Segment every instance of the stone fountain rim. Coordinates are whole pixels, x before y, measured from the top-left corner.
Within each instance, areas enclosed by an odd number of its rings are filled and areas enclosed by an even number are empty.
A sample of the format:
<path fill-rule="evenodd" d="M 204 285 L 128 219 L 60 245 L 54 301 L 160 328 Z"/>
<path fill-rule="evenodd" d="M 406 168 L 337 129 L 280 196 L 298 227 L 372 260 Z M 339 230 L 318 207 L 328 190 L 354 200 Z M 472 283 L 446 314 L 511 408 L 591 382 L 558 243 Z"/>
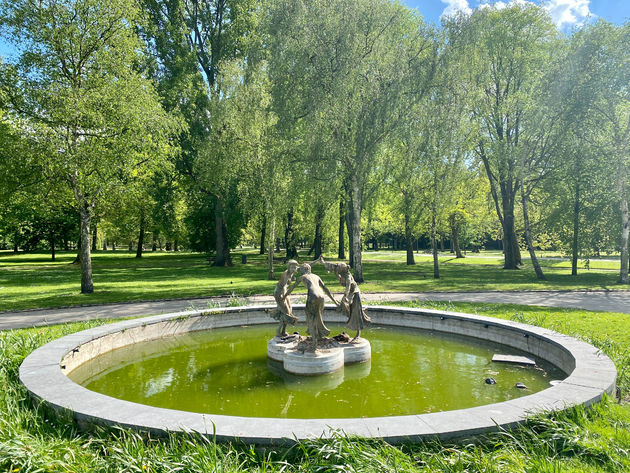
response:
<path fill-rule="evenodd" d="M 481 332 L 489 328 L 502 330 L 516 341 L 522 336 L 533 342 L 547 343 L 560 348 L 568 363 L 575 366 L 567 378 L 557 385 L 521 398 L 466 409 L 402 416 L 330 419 L 309 419 L 246 417 L 206 414 L 159 408 L 125 401 L 91 391 L 71 381 L 63 372 L 62 364 L 67 355 L 88 342 L 132 329 L 144 328 L 167 322 L 191 321 L 201 317 L 237 315 L 233 322 L 222 327 L 250 324 L 274 323 L 264 311 L 269 305 L 250 306 L 170 313 L 117 322 L 74 333 L 52 341 L 32 352 L 20 365 L 19 378 L 33 398 L 56 410 L 71 415 L 84 429 L 93 424 L 130 428 L 159 435 L 169 432 L 196 432 L 224 441 L 239 440 L 248 443 L 273 445 L 294 443 L 299 440 L 330 437 L 340 432 L 370 438 L 381 438 L 391 443 L 401 443 L 436 437 L 442 440 L 467 438 L 518 425 L 534 414 L 579 405 L 588 406 L 601 400 L 605 394 L 613 394 L 616 387 L 617 370 L 611 360 L 592 345 L 553 331 L 517 322 L 476 315 L 436 310 L 386 306 L 369 306 L 370 314 L 394 317 L 429 317 L 435 326 L 432 330 L 450 333 L 439 328 L 441 324 L 465 325 Z M 411 326 L 379 322 L 375 319 L 376 325 Z M 334 312 L 334 306 L 326 306 L 327 313 Z M 255 318 L 247 321 L 240 319 L 249 315 Z M 138 342 L 156 337 L 134 339 Z M 304 305 L 295 304 L 295 309 L 302 309 Z M 184 332 L 193 331 L 189 326 Z"/>

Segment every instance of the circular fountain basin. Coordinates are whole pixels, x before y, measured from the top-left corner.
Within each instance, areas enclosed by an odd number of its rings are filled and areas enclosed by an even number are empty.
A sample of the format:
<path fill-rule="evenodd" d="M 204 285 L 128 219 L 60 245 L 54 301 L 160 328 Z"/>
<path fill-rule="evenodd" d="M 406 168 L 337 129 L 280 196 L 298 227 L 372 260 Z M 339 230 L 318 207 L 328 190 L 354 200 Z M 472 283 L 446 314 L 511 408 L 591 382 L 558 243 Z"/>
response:
<path fill-rule="evenodd" d="M 91 390 L 116 398 L 157 407 L 211 414 L 253 417 L 306 419 L 323 417 L 336 418 L 399 416 L 467 408 L 505 401 L 547 389 L 550 380 L 566 378 L 565 374 L 550 366 L 525 366 L 491 361 L 494 353 L 517 354 L 513 349 L 464 337 L 415 329 L 372 325 L 368 331 L 375 358 L 344 365 L 344 359 L 339 360 L 339 369 L 325 374 L 313 375 L 302 355 L 297 361 L 301 364 L 298 375 L 287 371 L 285 361 L 273 361 L 266 356 L 265 349 L 273 325 L 252 325 L 192 332 L 138 343 L 105 353 L 83 364 L 67 375 L 71 380 Z M 315 354 L 305 352 L 305 356 L 326 358 L 331 352 L 321 349 Z M 339 334 L 345 327 L 328 322 L 328 329 Z M 496 377 L 496 385 L 486 384 L 485 378 Z M 517 382 L 525 383 L 527 389 L 515 388 Z M 305 327 L 298 326 L 299 331 L 304 333 Z M 334 352 L 343 356 L 346 350 Z"/>
<path fill-rule="evenodd" d="M 367 437 L 383 438 L 391 443 L 414 441 L 422 438 L 437 437 L 442 439 L 469 438 L 476 435 L 516 425 L 536 412 L 561 409 L 580 404 L 587 406 L 614 392 L 617 372 L 610 359 L 588 344 L 548 330 L 519 323 L 472 315 L 431 310 L 374 306 L 369 307 L 372 324 L 445 333 L 498 343 L 528 354 L 538 361 L 554 365 L 570 376 L 543 391 L 501 402 L 464 409 L 390 416 L 342 418 L 311 418 L 305 419 L 237 416 L 191 412 L 145 405 L 114 398 L 85 388 L 70 380 L 66 375 L 101 354 L 139 342 L 192 332 L 245 325 L 267 324 L 272 322 L 262 306 L 255 306 L 161 315 L 111 324 L 72 334 L 54 341 L 36 350 L 25 359 L 20 369 L 20 378 L 33 397 L 56 409 L 72 415 L 81 426 L 86 428 L 93 424 L 128 427 L 157 434 L 173 431 L 198 432 L 205 435 L 216 436 L 217 440 L 241 440 L 249 443 L 266 444 L 290 443 L 301 439 L 327 437 L 337 431 Z M 344 317 L 331 307 L 327 307 L 324 317 L 327 322 L 342 322 Z M 303 320 L 303 306 L 295 306 L 295 313 Z"/>

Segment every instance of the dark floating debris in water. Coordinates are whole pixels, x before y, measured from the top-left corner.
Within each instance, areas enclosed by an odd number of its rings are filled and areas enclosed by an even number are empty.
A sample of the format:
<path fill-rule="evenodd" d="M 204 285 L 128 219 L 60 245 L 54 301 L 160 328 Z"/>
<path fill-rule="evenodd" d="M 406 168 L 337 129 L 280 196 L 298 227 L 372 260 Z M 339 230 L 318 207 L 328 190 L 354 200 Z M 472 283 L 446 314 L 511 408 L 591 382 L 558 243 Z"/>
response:
<path fill-rule="evenodd" d="M 494 378 L 490 377 L 488 378 L 486 378 L 485 381 L 486 384 L 492 385 L 496 384 L 496 380 Z"/>
<path fill-rule="evenodd" d="M 527 386 L 524 384 L 520 382 L 519 382 L 515 384 L 515 387 L 519 389 L 527 389 Z"/>

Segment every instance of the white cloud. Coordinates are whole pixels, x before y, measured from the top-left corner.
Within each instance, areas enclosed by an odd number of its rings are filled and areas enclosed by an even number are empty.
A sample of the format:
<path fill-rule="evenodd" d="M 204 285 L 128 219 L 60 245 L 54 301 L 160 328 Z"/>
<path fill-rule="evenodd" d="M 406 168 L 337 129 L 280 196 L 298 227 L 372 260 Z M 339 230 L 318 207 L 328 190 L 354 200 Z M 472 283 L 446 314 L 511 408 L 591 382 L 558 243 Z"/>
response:
<path fill-rule="evenodd" d="M 542 2 L 541 5 L 548 10 L 555 24 L 561 29 L 575 25 L 579 25 L 590 16 L 594 16 L 589 10 L 590 0 L 547 0 L 546 2 Z M 478 8 L 488 8 L 492 7 L 500 10 L 510 5 L 517 4 L 523 5 L 534 3 L 527 0 L 512 0 L 508 3 L 501 1 L 490 3 L 486 0 L 482 0 Z"/>
<path fill-rule="evenodd" d="M 525 0 L 513 0 L 508 3 L 502 2 L 504 1 L 499 1 L 491 3 L 485 2 L 480 3 L 479 7 L 480 9 L 493 7 L 498 10 L 500 10 L 512 5 L 524 5 L 528 4 L 532 5 L 535 3 Z"/>
<path fill-rule="evenodd" d="M 452 16 L 460 12 L 468 15 L 472 13 L 472 10 L 469 6 L 467 0 L 440 0 L 447 5 L 442 13 L 441 17 L 445 17 Z"/>
<path fill-rule="evenodd" d="M 592 16 L 589 8 L 590 0 L 551 0 L 545 4 L 545 8 L 549 11 L 555 24 L 560 28 L 567 26 L 571 26 L 575 24 L 581 24 L 587 17 Z"/>

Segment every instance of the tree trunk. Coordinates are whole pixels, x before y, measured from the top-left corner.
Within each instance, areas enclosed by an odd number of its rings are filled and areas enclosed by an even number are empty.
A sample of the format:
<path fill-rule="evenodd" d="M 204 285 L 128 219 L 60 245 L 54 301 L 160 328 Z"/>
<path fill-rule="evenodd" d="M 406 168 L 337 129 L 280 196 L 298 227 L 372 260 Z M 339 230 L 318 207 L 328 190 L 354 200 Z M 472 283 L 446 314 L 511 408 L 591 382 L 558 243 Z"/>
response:
<path fill-rule="evenodd" d="M 115 251 L 116 249 L 116 241 L 112 241 L 112 251 Z"/>
<path fill-rule="evenodd" d="M 626 284 L 630 284 L 629 273 L 629 256 L 628 247 L 630 227 L 630 220 L 627 196 L 625 192 L 625 185 L 622 191 L 621 200 L 620 204 L 622 228 L 621 239 L 620 274 L 619 283 Z"/>
<path fill-rule="evenodd" d="M 174 252 L 178 252 L 179 251 L 178 240 L 179 239 L 175 239 L 173 243 L 173 250 Z"/>
<path fill-rule="evenodd" d="M 439 271 L 438 248 L 437 233 L 436 218 L 435 214 L 436 212 L 434 208 L 432 214 L 431 234 L 432 248 L 433 259 L 434 279 L 440 279 Z"/>
<path fill-rule="evenodd" d="M 295 239 L 295 234 L 293 226 L 293 222 L 294 212 L 291 208 L 287 214 L 287 225 L 285 231 L 286 255 L 286 260 L 293 259 L 297 259 L 298 254 L 297 251 Z"/>
<path fill-rule="evenodd" d="M 456 258 L 464 258 L 464 257 L 461 251 L 459 240 L 459 226 L 457 225 L 452 225 L 451 230 L 452 248 L 456 256 Z"/>
<path fill-rule="evenodd" d="M 353 211 L 347 211 L 345 217 L 348 236 L 349 248 L 349 254 L 348 258 L 350 267 L 354 268 L 354 259 L 353 254 L 354 256 L 353 231 L 352 217 Z M 350 209 L 352 209 L 352 202 L 350 202 Z"/>
<path fill-rule="evenodd" d="M 94 251 L 98 250 L 97 249 L 97 224 L 95 221 L 93 225 L 92 240 L 92 246 L 91 250 Z"/>
<path fill-rule="evenodd" d="M 362 263 L 361 242 L 361 191 L 359 183 L 355 174 L 353 174 L 351 179 L 352 189 L 352 245 L 353 249 L 352 253 L 354 274 L 354 278 L 357 283 L 364 283 Z"/>
<path fill-rule="evenodd" d="M 81 294 L 89 294 L 94 292 L 92 273 L 90 237 L 90 229 L 91 211 L 88 202 L 84 202 L 79 206 L 80 212 L 80 228 L 81 280 Z"/>
<path fill-rule="evenodd" d="M 511 178 L 498 182 L 500 189 L 501 198 L 500 201 L 488 158 L 482 150 L 481 157 L 490 183 L 490 187 L 497 215 L 500 221 L 503 231 L 504 269 L 518 269 L 518 265 L 522 262 L 514 227 L 514 212 L 515 184 Z"/>
<path fill-rule="evenodd" d="M 76 264 L 80 264 L 81 260 L 81 234 L 80 232 L 79 237 L 77 244 L 77 253 L 75 258 L 72 263 L 73 265 Z"/>
<path fill-rule="evenodd" d="M 520 257 L 520 252 L 518 249 L 518 245 L 514 228 L 515 221 L 514 216 L 514 211 L 513 202 L 510 206 L 509 199 L 503 198 L 503 223 L 502 221 L 503 234 L 504 269 L 519 269 L 518 265 Z"/>
<path fill-rule="evenodd" d="M 231 265 L 231 261 L 229 245 L 227 239 L 227 230 L 224 217 L 224 206 L 221 198 L 217 197 L 216 199 L 214 217 L 215 215 L 215 232 L 216 238 L 215 242 L 216 254 L 215 260 L 212 266 L 220 266 L 222 267 Z"/>
<path fill-rule="evenodd" d="M 345 247 L 344 234 L 345 214 L 343 198 L 341 198 L 339 204 L 339 217 L 338 240 L 338 258 L 341 260 L 345 259 Z"/>
<path fill-rule="evenodd" d="M 410 209 L 406 207 L 404 216 L 405 220 L 405 230 L 406 252 L 406 265 L 415 265 L 415 262 L 413 250 L 413 237 L 410 224 L 410 217 L 409 213 Z"/>
<path fill-rule="evenodd" d="M 18 253 L 19 251 L 18 245 L 19 244 L 15 243 L 13 245 L 13 251 L 14 253 Z"/>
<path fill-rule="evenodd" d="M 574 200 L 573 215 L 573 228 L 572 251 L 572 265 L 571 276 L 577 276 L 578 263 L 579 243 L 579 225 L 580 203 L 580 187 L 579 180 L 576 184 Z"/>
<path fill-rule="evenodd" d="M 55 237 L 54 233 L 51 232 L 50 236 L 50 240 L 51 256 L 52 261 L 55 261 L 56 256 L 55 249 L 56 251 L 55 244 Z"/>
<path fill-rule="evenodd" d="M 263 216 L 261 232 L 260 246 L 260 250 L 259 254 L 263 255 L 264 253 L 265 255 L 266 237 L 266 216 Z"/>
<path fill-rule="evenodd" d="M 521 196 L 523 211 L 525 238 L 531 261 L 535 271 L 538 280 L 547 280 L 538 261 L 534 249 L 529 218 L 528 203 L 528 196 L 525 190 L 525 183 L 521 187 Z"/>
<path fill-rule="evenodd" d="M 271 235 L 270 233 L 268 248 L 268 280 L 275 280 L 274 267 L 274 254 L 275 232 L 275 224 L 273 215 L 270 220 L 270 229 Z"/>
<path fill-rule="evenodd" d="M 107 240 L 103 240 L 103 251 L 107 251 Z"/>
<path fill-rule="evenodd" d="M 136 254 L 136 258 L 141 258 L 142 256 L 144 242 L 145 232 L 145 219 L 144 210 L 141 211 L 140 222 L 140 226 L 138 240 L 138 244 Z"/>
<path fill-rule="evenodd" d="M 318 206 L 316 211 L 315 220 L 315 233 L 313 245 L 314 259 L 318 259 L 322 254 L 322 230 L 323 222 L 325 215 L 325 208 Z"/>
<path fill-rule="evenodd" d="M 313 246 L 314 255 L 314 259 L 318 259 L 322 254 L 322 240 L 321 223 L 317 221 L 315 229 L 315 234 Z"/>

